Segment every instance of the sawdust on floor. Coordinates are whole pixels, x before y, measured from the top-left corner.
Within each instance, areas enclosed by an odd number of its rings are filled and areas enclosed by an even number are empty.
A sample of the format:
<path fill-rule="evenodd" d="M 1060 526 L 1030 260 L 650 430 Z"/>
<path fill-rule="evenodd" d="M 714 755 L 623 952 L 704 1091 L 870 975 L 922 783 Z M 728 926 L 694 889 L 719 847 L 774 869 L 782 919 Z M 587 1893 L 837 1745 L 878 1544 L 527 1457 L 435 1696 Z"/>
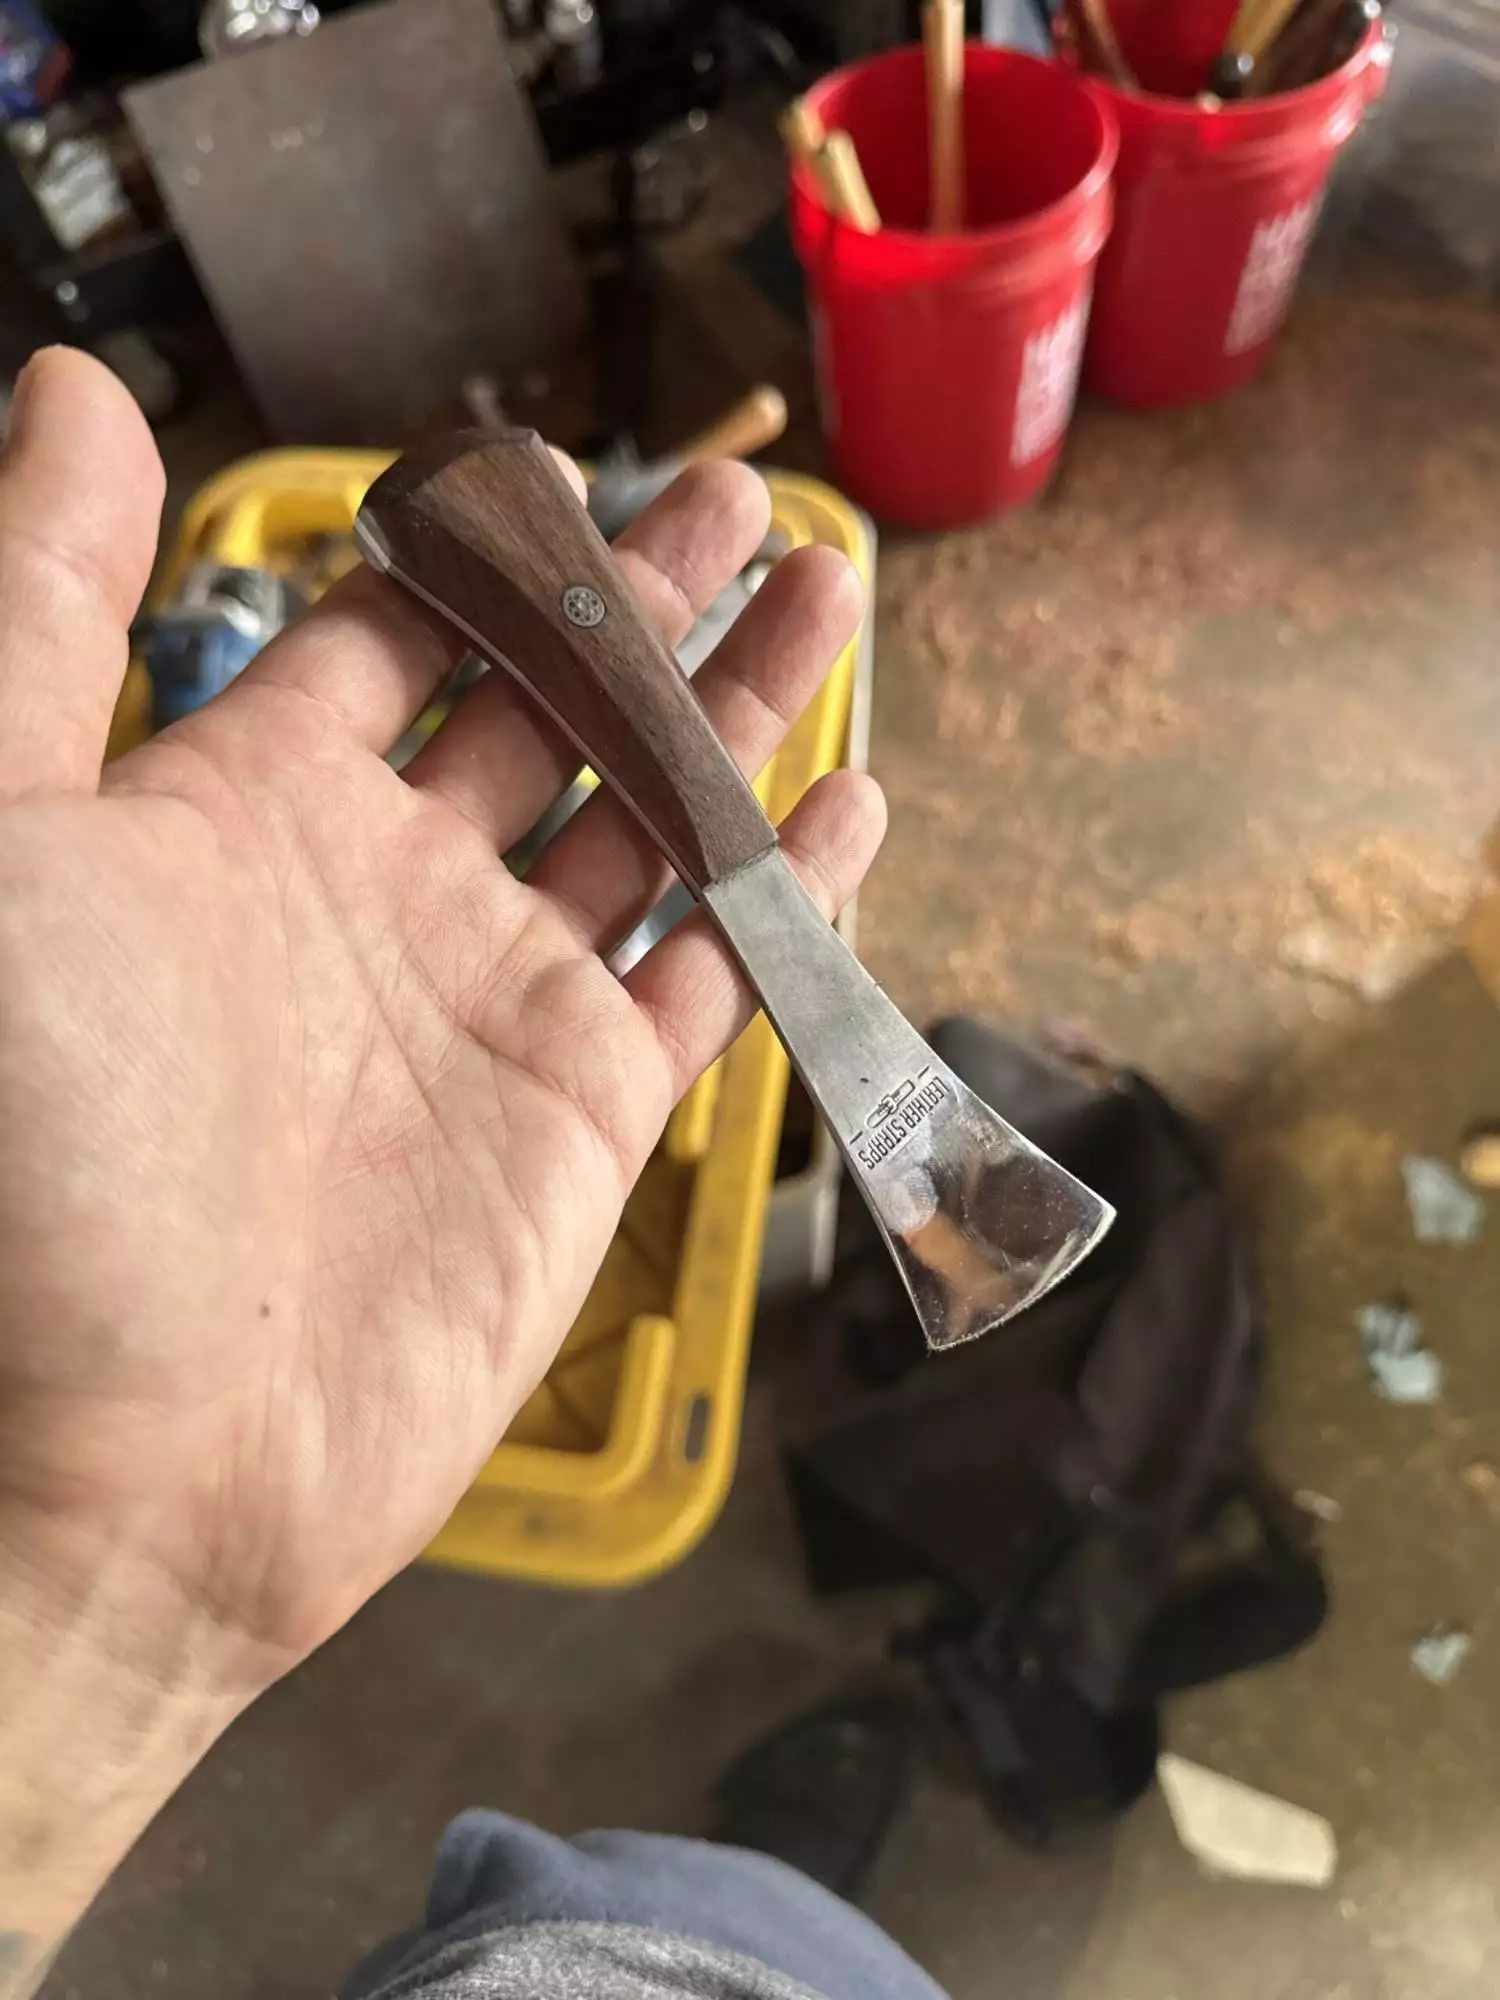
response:
<path fill-rule="evenodd" d="M 1386 343 L 1348 354 L 1349 313 L 1314 302 L 1265 382 L 1216 408 L 1139 417 L 1085 407 L 1053 493 L 1023 513 L 937 539 L 886 538 L 880 560 L 878 649 L 901 660 L 877 696 L 874 766 L 892 801 L 892 851 L 866 898 L 863 935 L 878 974 L 918 1011 L 958 1005 L 1024 1022 L 1058 1009 L 1082 1017 L 1143 1060 L 1181 1049 L 1178 1073 L 1227 1074 L 1288 1033 L 1343 1019 L 1398 990 L 1449 944 L 1476 887 L 1475 849 L 1500 791 L 1487 747 L 1500 731 L 1500 691 L 1487 659 L 1500 599 L 1500 566 L 1482 526 L 1500 478 L 1500 429 L 1475 419 L 1476 378 L 1500 391 L 1500 354 L 1478 312 L 1458 322 L 1466 365 L 1436 391 L 1453 421 L 1434 425 L 1431 383 L 1415 401 L 1404 370 L 1429 316 L 1420 302 L 1375 295 L 1359 311 Z"/>

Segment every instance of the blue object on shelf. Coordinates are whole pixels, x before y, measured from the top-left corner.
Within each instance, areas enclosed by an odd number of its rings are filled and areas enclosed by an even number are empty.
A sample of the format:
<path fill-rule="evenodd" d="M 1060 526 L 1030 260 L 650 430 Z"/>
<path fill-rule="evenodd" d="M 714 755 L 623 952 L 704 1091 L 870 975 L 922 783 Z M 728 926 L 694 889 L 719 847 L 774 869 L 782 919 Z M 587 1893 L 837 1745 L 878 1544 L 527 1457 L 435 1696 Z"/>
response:
<path fill-rule="evenodd" d="M 147 620 L 137 634 L 153 687 L 155 722 L 160 728 L 197 709 L 230 684 L 301 605 L 282 578 L 267 570 L 201 562 L 190 569 L 176 603 Z"/>
<path fill-rule="evenodd" d="M 31 0 L 0 0 L 0 120 L 20 120 L 38 116 L 56 99 L 71 68 L 70 51 Z"/>

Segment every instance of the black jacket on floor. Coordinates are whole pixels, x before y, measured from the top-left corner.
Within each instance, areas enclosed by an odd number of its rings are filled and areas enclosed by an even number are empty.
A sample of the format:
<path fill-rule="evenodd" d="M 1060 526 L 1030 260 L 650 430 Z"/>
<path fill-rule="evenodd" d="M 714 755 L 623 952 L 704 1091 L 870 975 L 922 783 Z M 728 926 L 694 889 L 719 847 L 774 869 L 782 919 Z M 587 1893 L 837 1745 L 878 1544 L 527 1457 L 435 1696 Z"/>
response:
<path fill-rule="evenodd" d="M 852 1401 L 846 1416 L 787 1455 L 811 1577 L 823 1592 L 922 1577 L 939 1587 L 935 1616 L 906 1642 L 961 1731 L 991 1809 L 1015 1833 L 1033 1843 L 1123 1808 L 1150 1782 L 1158 1743 L 1156 1704 L 1161 1695 L 1274 1657 L 1309 1639 L 1326 1613 L 1325 1585 L 1302 1524 L 1256 1474 L 1249 1450 L 1261 1332 L 1251 1259 L 1223 1192 L 1208 1134 L 1141 1077 L 1125 1073 L 1101 1088 L 1043 1062 L 973 1021 L 951 1020 L 933 1031 L 933 1047 L 974 1090 L 1119 1211 L 1114 1230 L 1073 1276 L 1012 1324 L 975 1343 L 929 1357 L 887 1254 L 860 1207 L 824 1311 L 821 1337 L 841 1343 Z"/>

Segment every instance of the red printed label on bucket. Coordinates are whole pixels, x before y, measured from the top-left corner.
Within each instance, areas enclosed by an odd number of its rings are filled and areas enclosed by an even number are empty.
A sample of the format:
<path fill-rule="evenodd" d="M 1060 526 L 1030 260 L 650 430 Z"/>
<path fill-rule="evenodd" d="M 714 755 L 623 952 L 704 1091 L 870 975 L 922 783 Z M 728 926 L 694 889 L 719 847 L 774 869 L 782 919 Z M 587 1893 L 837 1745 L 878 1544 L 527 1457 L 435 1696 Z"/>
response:
<path fill-rule="evenodd" d="M 1224 344 L 1225 355 L 1237 355 L 1261 344 L 1277 332 L 1287 310 L 1322 202 L 1319 194 L 1256 226 L 1241 274 Z"/>
<path fill-rule="evenodd" d="M 1020 468 L 1052 447 L 1065 431 L 1072 413 L 1088 317 L 1089 295 L 1087 291 L 1046 329 L 1029 337 L 1025 343 L 1012 437 L 1011 464 Z"/>

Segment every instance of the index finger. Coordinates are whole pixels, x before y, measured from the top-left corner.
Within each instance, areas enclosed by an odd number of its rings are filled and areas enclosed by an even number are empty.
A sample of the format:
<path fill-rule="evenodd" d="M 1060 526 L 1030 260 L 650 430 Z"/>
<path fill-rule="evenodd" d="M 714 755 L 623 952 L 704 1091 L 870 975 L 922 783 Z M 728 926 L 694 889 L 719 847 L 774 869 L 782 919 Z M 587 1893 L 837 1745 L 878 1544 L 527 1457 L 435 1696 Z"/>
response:
<path fill-rule="evenodd" d="M 218 700 L 227 708 L 249 693 L 275 688 L 320 704 L 344 731 L 379 756 L 389 750 L 440 689 L 468 650 L 467 641 L 449 622 L 395 582 L 362 566 L 336 583 L 315 605 L 267 646 Z M 553 455 L 581 502 L 587 490 L 574 460 L 555 449 Z"/>

